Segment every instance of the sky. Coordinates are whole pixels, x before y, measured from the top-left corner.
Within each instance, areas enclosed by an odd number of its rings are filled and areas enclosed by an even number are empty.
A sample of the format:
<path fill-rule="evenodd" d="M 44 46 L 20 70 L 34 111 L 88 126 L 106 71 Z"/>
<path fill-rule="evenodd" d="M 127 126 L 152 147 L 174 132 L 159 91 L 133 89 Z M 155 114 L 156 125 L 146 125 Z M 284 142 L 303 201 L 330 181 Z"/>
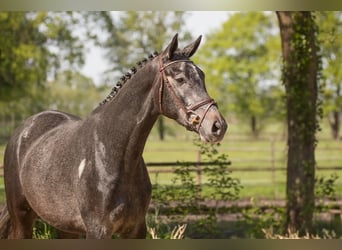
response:
<path fill-rule="evenodd" d="M 222 23 L 227 20 L 228 16 L 228 11 L 191 11 L 187 21 L 186 22 L 188 28 L 192 33 L 194 37 L 198 37 L 199 35 L 203 35 L 203 42 L 205 42 L 205 35 L 209 33 L 213 29 L 219 28 Z M 95 84 L 100 84 L 102 79 L 101 74 L 106 70 L 107 66 L 106 62 L 103 58 L 103 51 L 99 48 L 93 47 L 86 53 L 86 59 L 85 64 L 81 71 L 85 76 L 92 78 Z"/>

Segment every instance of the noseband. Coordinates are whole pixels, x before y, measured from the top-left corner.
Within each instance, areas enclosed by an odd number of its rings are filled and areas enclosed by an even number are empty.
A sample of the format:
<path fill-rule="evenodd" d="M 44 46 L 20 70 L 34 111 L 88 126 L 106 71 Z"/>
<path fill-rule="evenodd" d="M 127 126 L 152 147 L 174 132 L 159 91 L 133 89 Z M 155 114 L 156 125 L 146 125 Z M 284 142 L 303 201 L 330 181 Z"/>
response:
<path fill-rule="evenodd" d="M 170 83 L 167 78 L 164 70 L 169 66 L 176 63 L 183 62 L 193 62 L 190 60 L 185 59 L 183 60 L 178 60 L 170 62 L 164 65 L 161 59 L 159 64 L 160 68 L 159 70 L 162 76 L 161 79 L 159 89 L 159 109 L 161 114 L 163 114 L 162 101 L 162 97 L 163 93 L 164 85 L 166 85 L 173 97 L 176 103 L 182 111 L 186 114 L 187 120 L 188 129 L 194 131 L 198 132 L 201 126 L 203 121 L 212 105 L 217 105 L 213 99 L 209 98 L 187 107 L 184 104 L 176 93 L 174 87 Z M 196 109 L 197 110 L 205 105 L 207 105 L 204 112 L 203 116 L 201 117 L 196 113 Z M 190 120 L 192 114 L 194 117 Z"/>

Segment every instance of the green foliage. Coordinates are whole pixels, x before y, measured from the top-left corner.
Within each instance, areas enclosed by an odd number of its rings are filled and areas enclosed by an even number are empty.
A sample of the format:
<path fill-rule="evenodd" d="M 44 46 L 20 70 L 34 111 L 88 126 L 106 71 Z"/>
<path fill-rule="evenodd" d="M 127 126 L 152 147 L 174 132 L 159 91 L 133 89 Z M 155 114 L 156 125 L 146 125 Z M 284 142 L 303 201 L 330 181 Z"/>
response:
<path fill-rule="evenodd" d="M 57 237 L 57 233 L 56 229 L 55 229 L 48 224 L 40 220 L 37 220 L 34 226 L 33 231 L 33 239 L 53 239 Z"/>
<path fill-rule="evenodd" d="M 51 109 L 58 110 L 81 116 L 84 118 L 90 114 L 91 112 L 106 95 L 108 90 L 103 86 L 96 87 L 92 80 L 78 73 L 71 71 L 65 71 L 58 74 L 57 75 L 55 80 L 48 81 L 43 86 L 31 88 L 34 90 L 34 94 L 19 99 L 14 101 L 0 102 L 0 124 L 3 129 L 0 132 L 0 138 L 7 138 L 19 124 L 23 120 L 35 113 L 37 113 L 43 110 Z"/>
<path fill-rule="evenodd" d="M 227 170 L 227 166 L 228 158 L 228 154 L 219 153 L 218 148 L 219 144 L 205 144 L 198 140 L 194 140 L 194 144 L 199 148 L 200 154 L 204 156 L 203 160 L 208 162 L 212 162 L 216 165 L 204 167 L 203 172 L 207 177 L 208 185 L 210 188 L 206 196 L 212 199 L 217 201 L 221 201 L 236 200 L 239 196 L 240 189 L 242 188 L 239 179 L 235 178 L 231 176 L 231 171 Z"/>
<path fill-rule="evenodd" d="M 95 22 L 104 34 L 98 34 L 97 29 L 92 31 L 90 36 L 94 38 L 99 45 L 106 49 L 107 60 L 110 64 L 110 68 L 107 73 L 107 77 L 111 82 L 132 66 L 138 61 L 155 51 L 160 52 L 169 42 L 175 33 L 179 33 L 181 41 L 185 43 L 192 39 L 190 32 L 184 28 L 186 12 L 156 11 L 127 11 L 125 12 L 96 12 L 90 13 L 88 17 Z"/>
<path fill-rule="evenodd" d="M 83 63 L 82 42 L 76 38 L 72 30 L 73 26 L 71 24 L 75 20 L 72 13 L 56 12 L 57 13 L 37 12 L 0 12 L 0 25 L 1 29 L 0 44 L 0 101 L 6 101 L 16 99 L 25 96 L 35 97 L 34 89 L 38 86 L 42 86 L 46 80 L 48 75 L 57 71 L 61 66 L 61 62 L 68 62 L 70 66 L 79 65 Z"/>
<path fill-rule="evenodd" d="M 180 167 L 175 169 L 175 176 L 172 180 L 172 186 L 157 184 L 153 185 L 152 199 L 158 212 L 161 216 L 163 211 L 166 211 L 169 219 L 174 223 L 179 221 L 179 215 L 184 219 L 189 215 L 195 214 L 200 217 L 192 224 L 188 227 L 194 237 L 222 237 L 221 232 L 218 227 L 217 222 L 217 217 L 219 210 L 219 201 L 223 201 L 234 200 L 238 198 L 241 187 L 239 180 L 230 176 L 231 172 L 227 170 L 227 156 L 218 152 L 217 145 L 213 144 L 204 144 L 199 142 L 199 140 L 195 140 L 193 143 L 199 147 L 203 159 L 214 162 L 218 166 L 209 166 L 203 169 L 203 174 L 208 176 L 208 183 L 205 184 L 209 191 L 206 195 L 209 200 L 214 201 L 214 206 L 207 206 L 204 204 L 206 200 L 201 193 L 201 186 L 196 180 L 194 171 L 198 171 L 198 167 L 180 163 Z"/>
<path fill-rule="evenodd" d="M 221 28 L 208 35 L 206 43 L 198 53 L 199 63 L 205 69 L 208 86 L 208 90 L 218 102 L 222 111 L 235 114 L 238 118 L 249 121 L 252 119 L 251 126 L 252 131 L 256 136 L 262 128 L 262 121 L 267 117 L 276 116 L 284 118 L 283 103 L 280 97 L 283 92 L 276 79 L 280 74 L 279 61 L 280 63 L 280 42 L 275 20 L 273 14 L 261 12 L 240 12 L 231 15 Z"/>
<path fill-rule="evenodd" d="M 101 100 L 107 93 L 103 93 L 104 91 L 104 87 L 96 87 L 92 80 L 80 74 L 75 72 L 65 71 L 65 72 L 58 74 L 55 80 L 47 83 L 48 95 L 47 93 L 48 98 L 46 106 L 51 109 L 60 110 L 64 112 L 68 112 L 72 114 L 78 115 L 84 118 L 89 115 Z"/>
<path fill-rule="evenodd" d="M 197 205 L 204 199 L 200 196 L 201 186 L 196 183 L 193 172 L 194 167 L 190 165 L 179 163 L 181 167 L 176 169 L 175 170 L 175 177 L 171 179 L 173 185 L 159 185 L 157 182 L 153 187 L 152 198 L 153 202 L 162 208 L 166 208 L 172 205 L 171 213 L 180 213 L 185 216 L 194 213 L 199 213 L 201 208 Z"/>
<path fill-rule="evenodd" d="M 263 207 L 257 204 L 256 200 L 252 199 L 252 208 L 247 208 L 242 211 L 242 216 L 243 220 L 239 222 L 245 229 L 245 233 L 247 238 L 254 238 L 259 239 L 265 237 L 263 230 L 268 229 L 266 230 L 273 233 L 271 234 L 282 234 L 285 221 L 285 209 L 280 207 L 273 206 L 269 207 Z"/>
<path fill-rule="evenodd" d="M 321 67 L 320 46 L 317 37 L 318 28 L 315 22 L 315 16 L 312 14 L 303 15 L 296 13 L 292 15 L 294 20 L 293 31 L 293 35 L 291 40 L 291 44 L 293 52 L 289 56 L 291 57 L 289 62 L 284 62 L 283 71 L 283 75 L 285 86 L 287 89 L 286 97 L 291 106 L 288 106 L 290 114 L 289 119 L 293 120 L 293 126 L 297 126 L 296 132 L 296 136 L 301 138 L 302 143 L 307 140 L 305 143 L 309 143 L 312 137 L 319 129 L 319 119 L 322 118 L 321 103 L 318 99 L 319 91 L 320 91 L 319 84 L 321 73 Z M 312 70 L 313 67 L 315 71 Z"/>
<path fill-rule="evenodd" d="M 0 12 L 0 28 L 1 32 L 0 39 L 0 124 L 3 129 L 0 132 L 0 137 L 7 137 L 22 120 L 33 114 L 48 108 L 51 100 L 50 90 L 46 83 L 54 78 L 60 71 L 66 68 L 70 71 L 76 71 L 83 63 L 83 42 L 79 37 L 80 31 L 74 27 L 80 27 L 80 22 L 81 18 L 77 12 Z"/>
<path fill-rule="evenodd" d="M 292 52 L 288 55 L 284 55 L 284 57 L 288 56 L 289 60 L 284 62 L 283 71 L 283 76 L 287 94 L 286 93 L 288 113 L 288 119 L 291 123 L 289 126 L 290 138 L 296 138 L 293 142 L 293 146 L 302 151 L 304 147 L 313 147 L 316 145 L 315 136 L 316 132 L 320 130 L 319 125 L 319 120 L 322 116 L 321 109 L 321 102 L 318 101 L 321 64 L 321 59 L 319 51 L 319 42 L 317 38 L 317 27 L 314 15 L 309 13 L 295 13 L 292 16 L 294 24 L 293 27 L 293 33 L 291 37 L 291 42 Z M 305 161 L 298 164 L 307 165 L 305 172 L 314 169 L 312 158 L 308 159 L 308 157 L 301 159 L 301 155 L 297 158 Z M 302 153 L 297 152 L 298 156 Z"/>
<path fill-rule="evenodd" d="M 30 18 L 29 18 L 27 13 L 21 12 L 0 12 L 0 19 L 1 34 L 0 39 L 0 89 L 0 100 L 10 100 L 16 97 L 26 94 L 31 84 L 41 84 L 45 79 L 45 74 L 48 65 L 47 60 L 48 51 L 43 45 L 47 39 L 39 30 L 38 25 Z"/>
<path fill-rule="evenodd" d="M 319 199 L 324 199 L 336 200 L 336 181 L 337 181 L 339 177 L 336 173 L 332 173 L 329 178 L 327 178 L 324 176 L 316 177 L 315 182 L 315 197 Z"/>
<path fill-rule="evenodd" d="M 256 200 L 252 199 L 252 207 L 244 209 L 242 212 L 242 218 L 244 219 L 239 222 L 240 226 L 246 229 L 245 232 L 247 238 L 265 238 L 265 233 L 273 235 L 284 235 L 284 228 L 286 217 L 285 208 L 274 206 L 266 207 L 259 204 Z M 324 204 L 324 200 L 328 199 L 331 200 L 336 200 L 336 182 L 338 178 L 337 174 L 333 173 L 327 178 L 323 176 L 315 178 L 315 199 L 319 202 L 314 208 L 316 213 L 320 213 L 329 211 L 330 207 Z M 341 234 L 340 225 L 334 225 L 335 221 L 331 220 L 330 225 L 320 225 L 324 223 L 318 220 L 314 222 L 316 233 L 322 237 L 327 228 L 328 228 L 334 232 Z"/>
<path fill-rule="evenodd" d="M 340 131 L 340 116 L 342 109 L 342 73 L 340 66 L 342 63 L 342 46 L 341 48 L 342 40 L 342 12 L 330 11 L 328 12 L 321 12 L 317 13 L 317 22 L 320 30 L 318 38 L 320 42 L 322 55 L 322 69 L 323 91 L 323 106 L 324 112 L 329 118 L 334 138 L 337 139 Z M 332 114 L 337 114 L 336 119 Z"/>

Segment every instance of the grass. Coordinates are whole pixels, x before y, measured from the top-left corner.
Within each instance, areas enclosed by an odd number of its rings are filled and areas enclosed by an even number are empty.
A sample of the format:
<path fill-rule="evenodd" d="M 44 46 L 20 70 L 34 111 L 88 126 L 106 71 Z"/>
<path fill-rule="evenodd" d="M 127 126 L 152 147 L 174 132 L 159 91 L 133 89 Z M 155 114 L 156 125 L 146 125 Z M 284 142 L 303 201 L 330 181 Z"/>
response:
<path fill-rule="evenodd" d="M 240 194 L 241 198 L 257 197 L 268 198 L 285 198 L 285 193 L 286 171 L 280 169 L 286 169 L 286 158 L 287 150 L 286 141 L 280 138 L 272 141 L 272 139 L 252 139 L 247 137 L 236 139 L 229 139 L 229 133 L 219 148 L 220 152 L 229 155 L 229 160 L 233 163 L 227 167 L 233 169 L 232 176 L 240 179 L 243 188 Z M 191 139 L 183 140 L 168 138 L 164 143 L 152 138 L 147 142 L 144 154 L 144 158 L 147 163 L 152 162 L 197 161 L 199 157 L 196 146 L 195 147 Z M 342 171 L 330 170 L 324 170 L 324 168 L 331 167 L 342 167 L 342 142 L 328 139 L 321 139 L 316 150 L 316 156 L 317 166 L 323 168 L 322 170 L 316 170 L 317 177 L 323 176 L 328 179 L 332 173 L 336 173 L 339 177 L 336 182 L 336 194 L 342 194 Z M 152 183 L 165 184 L 171 184 L 171 179 L 175 176 L 171 173 L 150 173 Z M 260 168 L 273 166 L 277 170 L 273 173 L 270 171 L 258 171 L 254 172 L 240 171 L 238 170 L 247 167 Z M 201 179 L 204 184 L 206 180 L 206 176 L 202 176 Z M 164 168 L 151 167 L 149 169 L 162 169 Z"/>

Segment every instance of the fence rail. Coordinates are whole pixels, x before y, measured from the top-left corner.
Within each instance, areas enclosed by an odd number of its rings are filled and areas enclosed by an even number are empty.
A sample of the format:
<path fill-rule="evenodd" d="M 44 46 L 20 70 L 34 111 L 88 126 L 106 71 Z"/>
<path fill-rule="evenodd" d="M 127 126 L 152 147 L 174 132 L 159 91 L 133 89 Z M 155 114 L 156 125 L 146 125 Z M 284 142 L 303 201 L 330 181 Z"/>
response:
<path fill-rule="evenodd" d="M 176 167 L 180 167 L 185 165 L 194 167 L 192 170 L 195 172 L 204 170 L 201 168 L 204 166 L 217 166 L 220 164 L 225 164 L 229 166 L 230 162 L 223 162 L 219 163 L 215 162 L 150 162 L 146 164 L 149 173 L 171 173 L 175 172 Z M 282 168 L 277 167 L 275 168 L 270 166 L 266 167 L 254 167 L 227 167 L 227 171 L 240 172 L 267 172 L 282 171 L 286 171 L 286 167 L 280 167 Z M 331 166 L 327 167 L 316 167 L 316 170 L 321 171 L 319 170 L 336 171 L 342 171 L 342 166 Z M 3 166 L 0 166 L 0 177 L 3 177 Z"/>
<path fill-rule="evenodd" d="M 232 163 L 230 162 L 219 162 L 221 163 L 213 162 L 148 162 L 150 163 L 146 163 L 147 168 L 148 166 L 149 172 L 174 172 L 174 168 L 176 167 L 180 167 L 185 165 L 190 166 L 194 166 L 194 170 L 195 172 L 197 168 L 201 168 L 203 166 L 216 166 L 220 164 L 224 164 L 228 165 Z M 263 171 L 268 172 L 277 171 L 286 171 L 286 167 L 280 167 L 282 168 L 276 167 L 268 166 L 266 167 L 227 167 L 228 172 L 229 171 L 240 172 L 258 172 Z M 327 167 L 316 167 L 316 170 L 331 170 L 342 171 L 342 166 L 331 166 Z M 158 168 L 156 167 L 169 168 L 167 169 L 155 169 L 153 168 Z"/>

